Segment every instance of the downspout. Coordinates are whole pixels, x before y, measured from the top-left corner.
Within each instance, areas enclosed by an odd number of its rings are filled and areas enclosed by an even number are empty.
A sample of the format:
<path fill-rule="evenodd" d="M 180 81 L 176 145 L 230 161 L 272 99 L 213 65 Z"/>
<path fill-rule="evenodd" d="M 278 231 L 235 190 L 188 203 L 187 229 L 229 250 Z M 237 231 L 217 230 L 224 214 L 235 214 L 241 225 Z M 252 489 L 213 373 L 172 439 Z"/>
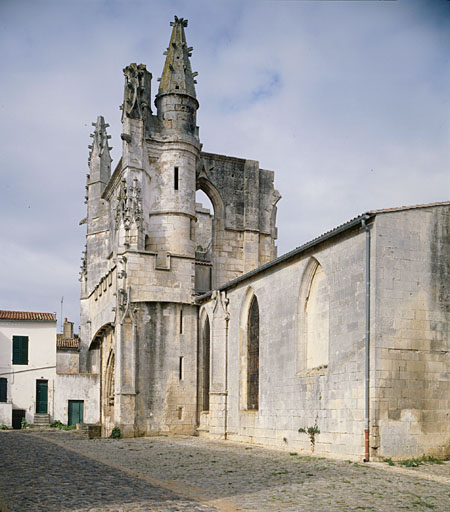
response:
<path fill-rule="evenodd" d="M 365 455 L 364 462 L 369 462 L 369 401 L 370 369 L 370 231 L 365 222 L 371 218 L 366 214 L 361 220 L 361 224 L 366 233 L 365 256 L 366 256 L 365 267 L 365 287 L 366 291 L 365 302 L 365 424 L 364 428 L 365 448 Z"/>
<path fill-rule="evenodd" d="M 225 320 L 226 324 L 225 337 L 225 388 L 224 407 L 225 411 L 224 412 L 225 416 L 224 417 L 224 439 L 227 440 L 228 420 L 228 342 L 229 320 L 229 314 L 227 314 Z"/>

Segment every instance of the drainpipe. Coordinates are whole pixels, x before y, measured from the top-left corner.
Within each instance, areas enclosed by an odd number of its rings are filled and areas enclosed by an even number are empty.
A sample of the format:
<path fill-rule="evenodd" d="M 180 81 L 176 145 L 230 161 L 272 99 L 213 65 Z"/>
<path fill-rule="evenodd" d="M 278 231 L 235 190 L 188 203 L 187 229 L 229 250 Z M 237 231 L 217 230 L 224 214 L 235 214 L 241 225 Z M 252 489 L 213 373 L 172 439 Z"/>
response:
<path fill-rule="evenodd" d="M 224 415 L 224 439 L 227 440 L 228 430 L 228 345 L 229 323 L 229 315 L 227 314 L 225 321 L 226 322 L 225 343 L 225 397 L 224 410 L 225 408 Z"/>
<path fill-rule="evenodd" d="M 365 285 L 366 290 L 365 305 L 365 425 L 364 429 L 365 445 L 365 455 L 364 462 L 369 462 L 369 395 L 370 373 L 370 231 L 365 222 L 371 218 L 366 214 L 361 220 L 361 224 L 366 233 L 366 239 L 365 254 L 366 258 L 365 273 Z"/>

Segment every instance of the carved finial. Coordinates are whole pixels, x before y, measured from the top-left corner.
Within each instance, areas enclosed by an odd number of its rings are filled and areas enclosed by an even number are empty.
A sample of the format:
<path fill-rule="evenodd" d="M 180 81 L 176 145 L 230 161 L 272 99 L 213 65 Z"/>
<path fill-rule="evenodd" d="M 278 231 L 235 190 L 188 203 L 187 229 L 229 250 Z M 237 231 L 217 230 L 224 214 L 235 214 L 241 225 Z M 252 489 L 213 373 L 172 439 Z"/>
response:
<path fill-rule="evenodd" d="M 170 22 L 170 26 L 174 26 L 177 24 L 179 24 L 183 26 L 183 27 L 187 27 L 188 25 L 188 20 L 182 19 L 184 18 L 178 18 L 175 14 L 174 19 L 174 21 L 172 22 Z"/>
<path fill-rule="evenodd" d="M 125 82 L 123 110 L 124 114 L 129 118 L 145 120 L 151 113 L 150 105 L 151 103 L 151 81 L 152 75 L 147 70 L 145 64 L 136 65 L 136 63 L 132 63 L 123 70 L 125 77 Z"/>
<path fill-rule="evenodd" d="M 108 140 L 112 137 L 107 134 L 106 129 L 110 125 L 105 123 L 103 116 L 98 116 L 97 121 L 91 124 L 95 127 L 94 133 L 90 134 L 93 139 L 92 144 L 87 146 L 90 150 L 88 162 L 90 163 L 91 159 L 94 154 L 97 156 L 102 156 L 106 151 L 109 155 L 109 151 Z"/>

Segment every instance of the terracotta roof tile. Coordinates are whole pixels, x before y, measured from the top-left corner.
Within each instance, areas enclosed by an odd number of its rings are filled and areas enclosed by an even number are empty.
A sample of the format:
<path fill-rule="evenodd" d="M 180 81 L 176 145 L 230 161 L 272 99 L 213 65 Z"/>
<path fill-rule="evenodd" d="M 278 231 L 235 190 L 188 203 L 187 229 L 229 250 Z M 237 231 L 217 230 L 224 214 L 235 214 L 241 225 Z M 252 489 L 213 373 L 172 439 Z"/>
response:
<path fill-rule="evenodd" d="M 78 349 L 79 347 L 79 340 L 77 337 L 71 338 L 64 338 L 64 334 L 57 334 L 56 345 L 58 350 L 59 349 L 66 349 L 64 348 Z"/>
<path fill-rule="evenodd" d="M 28 321 L 49 321 L 56 322 L 56 316 L 54 313 L 36 312 L 12 311 L 0 310 L 0 320 L 5 320 Z"/>

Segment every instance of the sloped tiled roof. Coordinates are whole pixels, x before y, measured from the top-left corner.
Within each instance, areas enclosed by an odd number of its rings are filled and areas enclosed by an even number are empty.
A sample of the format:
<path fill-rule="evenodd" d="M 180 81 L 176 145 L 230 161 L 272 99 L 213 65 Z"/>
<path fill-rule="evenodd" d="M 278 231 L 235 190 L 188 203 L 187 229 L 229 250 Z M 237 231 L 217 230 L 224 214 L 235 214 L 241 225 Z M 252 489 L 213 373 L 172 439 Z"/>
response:
<path fill-rule="evenodd" d="M 10 311 L 0 310 L 0 320 L 28 321 L 41 321 L 50 322 L 48 321 L 56 322 L 56 316 L 54 313 L 38 312 L 11 311 Z"/>
<path fill-rule="evenodd" d="M 79 347 L 79 341 L 77 337 L 69 338 L 64 338 L 64 334 L 57 334 L 57 336 L 56 345 L 58 349 L 64 349 L 68 348 L 73 349 L 78 349 Z"/>

